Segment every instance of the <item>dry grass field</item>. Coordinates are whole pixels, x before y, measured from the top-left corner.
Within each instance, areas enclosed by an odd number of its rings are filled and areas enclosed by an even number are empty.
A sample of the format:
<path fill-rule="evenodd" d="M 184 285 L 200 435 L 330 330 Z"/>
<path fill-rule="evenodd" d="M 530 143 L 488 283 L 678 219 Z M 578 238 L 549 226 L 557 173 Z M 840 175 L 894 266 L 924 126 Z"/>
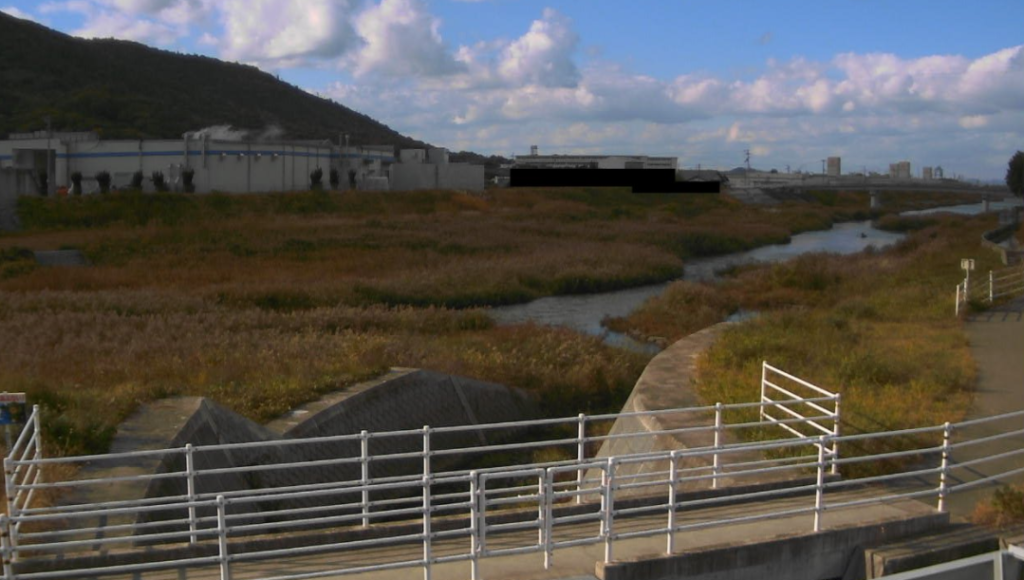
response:
<path fill-rule="evenodd" d="M 595 338 L 537 325 L 497 327 L 480 307 L 528 300 L 539 296 L 620 288 L 676 277 L 690 257 L 730 252 L 787 239 L 794 232 L 828 227 L 833 221 L 868 217 L 866 194 L 830 194 L 767 208 L 746 207 L 725 196 L 635 195 L 616 189 L 575 190 L 500 190 L 477 196 L 442 191 L 386 194 L 305 192 L 256 196 L 119 194 L 58 200 L 24 198 L 19 207 L 25 231 L 0 235 L 0 390 L 25 392 L 44 408 L 48 453 L 98 452 L 107 448 L 118 424 L 140 405 L 161 397 L 184 394 L 209 396 L 251 418 L 265 421 L 324 393 L 377 374 L 392 366 L 415 366 L 466 375 L 529 389 L 552 415 L 618 410 L 649 357 L 608 347 Z M 26 250 L 80 248 L 92 265 L 79 268 L 37 267 Z M 942 196 L 910 203 L 949 203 Z"/>

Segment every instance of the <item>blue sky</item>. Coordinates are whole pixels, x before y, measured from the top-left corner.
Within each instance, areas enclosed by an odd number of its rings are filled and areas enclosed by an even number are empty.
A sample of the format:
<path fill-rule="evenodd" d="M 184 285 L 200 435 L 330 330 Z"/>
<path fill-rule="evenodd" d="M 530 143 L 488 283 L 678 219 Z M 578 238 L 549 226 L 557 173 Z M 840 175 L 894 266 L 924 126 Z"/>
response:
<path fill-rule="evenodd" d="M 925 165 L 942 165 L 947 173 L 987 179 L 1002 178 L 1010 154 L 1024 147 L 1024 3 L 1017 0 L 959 2 L 912 0 L 740 1 L 474 0 L 59 0 L 40 2 L 0 0 L 0 10 L 79 36 L 124 38 L 163 48 L 253 64 L 303 88 L 370 115 L 404 133 L 451 149 L 503 154 L 525 153 L 533 143 L 548 153 L 594 152 L 678 155 L 681 165 L 726 168 L 741 165 L 744 149 L 752 150 L 755 167 L 819 170 L 821 157 L 842 155 L 845 170 L 886 170 L 890 161 L 909 160 L 917 173 Z"/>

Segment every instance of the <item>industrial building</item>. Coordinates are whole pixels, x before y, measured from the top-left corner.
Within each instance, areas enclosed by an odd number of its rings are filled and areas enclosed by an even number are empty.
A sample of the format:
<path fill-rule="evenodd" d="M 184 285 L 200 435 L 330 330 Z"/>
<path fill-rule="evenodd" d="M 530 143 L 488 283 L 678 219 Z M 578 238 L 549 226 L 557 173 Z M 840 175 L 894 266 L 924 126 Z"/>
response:
<path fill-rule="evenodd" d="M 933 180 L 933 167 L 922 167 L 922 179 L 927 180 Z"/>
<path fill-rule="evenodd" d="M 827 157 L 827 175 L 837 177 L 841 175 L 841 157 Z"/>
<path fill-rule="evenodd" d="M 556 168 L 589 169 L 677 169 L 678 161 L 676 157 L 654 157 L 639 155 L 539 155 L 537 146 L 532 146 L 530 155 L 517 156 L 515 160 L 515 166 L 522 168 Z"/>
<path fill-rule="evenodd" d="M 111 189 L 130 188 L 135 173 L 142 173 L 144 190 L 154 190 L 153 172 L 162 174 L 165 186 L 172 191 L 186 191 L 186 181 L 191 180 L 191 190 L 200 193 L 216 191 L 238 193 L 306 190 L 311 188 L 313 171 L 320 168 L 323 187 L 329 187 L 330 170 L 337 170 L 340 189 L 382 190 L 443 189 L 484 190 L 484 166 L 448 162 L 448 155 L 445 149 L 404 150 L 396 157 L 391 146 L 348 146 L 343 136 L 337 146 L 329 141 L 223 141 L 197 133 L 186 133 L 181 140 L 101 140 L 93 133 L 37 133 L 11 135 L 10 140 L 0 141 L 0 188 L 13 190 L 18 195 L 47 193 L 52 194 L 72 186 L 72 175 L 81 174 L 82 194 L 100 191 L 96 176 L 102 172 L 109 174 Z"/>

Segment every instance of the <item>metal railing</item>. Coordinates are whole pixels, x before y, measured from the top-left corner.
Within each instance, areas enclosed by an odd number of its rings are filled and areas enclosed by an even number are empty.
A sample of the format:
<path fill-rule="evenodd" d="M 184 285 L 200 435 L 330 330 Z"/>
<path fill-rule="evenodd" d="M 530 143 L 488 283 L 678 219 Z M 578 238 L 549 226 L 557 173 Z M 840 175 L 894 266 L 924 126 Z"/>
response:
<path fill-rule="evenodd" d="M 826 451 L 831 460 L 831 473 L 838 474 L 838 437 L 840 433 L 840 410 L 841 394 L 833 393 L 774 367 L 764 361 L 762 365 L 760 417 L 797 437 L 817 437 L 823 435 L 832 436 L 832 447 Z M 797 423 L 789 424 L 780 419 L 788 419 L 797 418 L 802 420 Z M 806 394 L 797 394 L 801 390 Z"/>
<path fill-rule="evenodd" d="M 272 578 L 254 567 L 262 560 L 309 559 L 274 580 L 290 580 L 401 568 L 420 568 L 428 580 L 435 565 L 467 561 L 473 579 L 481 578 L 486 557 L 538 553 L 548 567 L 558 551 L 584 545 L 602 544 L 605 562 L 613 561 L 615 542 L 629 538 L 661 536 L 670 554 L 679 533 L 728 524 L 808 515 L 807 532 L 823 530 L 827 512 L 914 498 L 934 498 L 941 512 L 950 494 L 1024 471 L 1024 466 L 968 482 L 965 477 L 985 462 L 1024 456 L 1024 447 L 955 461 L 958 450 L 1024 434 L 1024 429 L 1010 428 L 973 440 L 953 441 L 958 429 L 980 425 L 1020 424 L 1024 411 L 971 421 L 879 433 L 799 435 L 772 441 L 726 443 L 713 437 L 707 446 L 600 458 L 566 458 L 496 467 L 441 468 L 439 458 L 477 454 L 483 447 L 438 447 L 445 433 L 507 430 L 519 423 L 358 434 L 306 441 L 276 441 L 293 459 L 302 445 L 352 441 L 360 451 L 356 456 L 229 467 L 204 467 L 209 452 L 266 450 L 265 442 L 66 458 L 44 458 L 25 452 L 38 429 L 38 414 L 14 447 L 22 453 L 5 461 L 15 508 L 0 518 L 0 542 L 4 580 L 135 574 L 159 569 L 209 568 L 223 580 L 241 568 L 247 577 Z M 131 463 L 167 454 L 184 459 L 184 471 L 163 471 L 144 476 L 120 475 L 59 482 L 19 479 L 19 474 L 70 461 Z M 34 506 L 28 500 L 35 490 L 62 488 L 80 492 L 93 485 L 111 486 L 141 480 L 153 485 L 172 480 L 192 481 L 180 494 Z M 256 479 L 274 472 L 355 465 L 354 475 L 312 483 L 278 482 L 273 486 L 202 491 L 205 478 Z M 812 400 L 774 398 L 769 402 L 525 422 L 537 426 L 576 425 L 628 416 L 685 413 L 719 416 L 727 410 L 778 409 Z M 610 435 L 586 435 L 523 443 L 499 443 L 485 446 L 490 453 L 548 445 L 570 448 L 613 439 Z M 836 416 L 823 415 L 726 426 L 739 429 L 772 426 L 821 428 Z M 413 437 L 419 448 L 372 455 L 373 441 Z M 841 459 L 835 451 L 839 443 L 857 445 L 870 442 L 889 451 Z M 826 474 L 839 466 L 857 467 L 876 474 L 846 481 Z M 712 435 L 722 430 L 720 418 L 712 424 L 649 434 L 653 436 L 702 430 Z M 710 509 L 735 501 L 759 502 L 741 515 Z M 380 477 L 373 467 L 388 461 L 403 461 L 407 471 Z M 906 459 L 908 467 L 890 471 L 863 468 Z M 811 448 L 816 453 L 779 460 L 764 457 Z M 727 473 L 731 488 L 707 492 Z M 329 562 L 314 558 L 325 553 L 333 554 Z M 871 485 L 872 493 L 852 492 Z"/>
<path fill-rule="evenodd" d="M 990 270 L 986 280 L 983 276 L 981 283 L 968 277 L 956 285 L 956 304 L 955 311 L 957 316 L 965 313 L 967 304 L 972 301 L 983 303 L 994 304 L 998 299 L 1024 295 L 1024 263 L 995 270 Z"/>

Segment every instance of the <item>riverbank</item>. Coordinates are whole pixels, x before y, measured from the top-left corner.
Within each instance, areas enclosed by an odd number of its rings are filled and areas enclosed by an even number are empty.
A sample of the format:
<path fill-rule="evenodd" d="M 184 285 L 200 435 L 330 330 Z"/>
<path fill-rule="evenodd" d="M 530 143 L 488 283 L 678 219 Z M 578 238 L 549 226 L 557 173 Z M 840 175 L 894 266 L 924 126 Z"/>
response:
<path fill-rule="evenodd" d="M 743 267 L 718 284 L 678 283 L 618 324 L 645 334 L 655 334 L 671 340 L 718 321 L 736 310 L 754 310 L 761 315 L 727 330 L 698 365 L 697 391 L 704 402 L 741 402 L 755 399 L 762 360 L 769 360 L 788 371 L 843 394 L 843 433 L 904 429 L 962 419 L 972 400 L 977 373 L 961 323 L 952 314 L 950 291 L 960 279 L 959 257 L 974 257 L 980 272 L 999 265 L 997 255 L 979 245 L 980 234 L 993 226 L 995 217 L 964 218 L 933 216 L 930 224 L 913 230 L 907 238 L 887 251 L 843 256 L 812 254 L 776 265 Z M 852 448 L 847 453 L 859 454 L 872 450 Z"/>
<path fill-rule="evenodd" d="M 791 234 L 867 215 L 867 194 L 841 193 L 770 208 L 750 208 L 722 196 L 633 195 L 619 190 L 500 190 L 481 198 L 453 192 L 328 194 L 320 192 L 261 196 L 118 195 L 23 202 L 23 232 L 0 237 L 0 248 L 81 249 L 91 266 L 76 268 L 43 268 L 24 260 L 16 249 L 0 283 L 0 351 L 5 352 L 0 389 L 28 394 L 30 402 L 43 404 L 49 452 L 81 453 L 105 450 L 118 424 L 142 403 L 172 395 L 206 395 L 259 422 L 323 394 L 398 366 L 427 368 L 531 390 L 549 413 L 617 411 L 650 357 L 609 347 L 596 338 L 536 325 L 498 326 L 481 310 L 451 308 L 525 300 L 537 296 L 627 286 L 677 276 L 686 259 L 787 240 Z M 932 203 L 951 203 L 947 197 L 935 197 Z"/>

